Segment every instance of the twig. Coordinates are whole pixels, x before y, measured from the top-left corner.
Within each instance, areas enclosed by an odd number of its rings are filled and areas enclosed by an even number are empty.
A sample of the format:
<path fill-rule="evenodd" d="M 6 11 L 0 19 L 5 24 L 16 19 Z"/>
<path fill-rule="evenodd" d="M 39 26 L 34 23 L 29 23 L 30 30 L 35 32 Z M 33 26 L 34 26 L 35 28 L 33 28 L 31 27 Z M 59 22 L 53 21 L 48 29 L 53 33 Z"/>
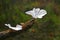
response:
<path fill-rule="evenodd" d="M 32 19 L 28 21 L 23 24 L 21 24 L 22 26 L 22 30 L 26 30 L 24 29 L 31 27 L 32 24 L 33 26 L 33 24 L 35 20 L 36 19 Z M 0 37 L 1 37 L 8 34 L 13 32 L 17 32 L 17 31 L 10 29 L 0 32 Z M 20 31 L 21 31 L 21 30 L 20 29 Z"/>

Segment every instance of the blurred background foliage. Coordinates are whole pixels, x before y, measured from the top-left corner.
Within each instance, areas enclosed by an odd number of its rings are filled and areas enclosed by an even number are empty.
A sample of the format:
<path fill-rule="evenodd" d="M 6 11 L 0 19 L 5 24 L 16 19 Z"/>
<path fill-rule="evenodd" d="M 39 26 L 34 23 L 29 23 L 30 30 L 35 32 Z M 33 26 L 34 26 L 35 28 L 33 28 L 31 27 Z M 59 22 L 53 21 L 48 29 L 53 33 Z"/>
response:
<path fill-rule="evenodd" d="M 45 9 L 46 10 L 48 14 L 43 18 L 41 19 L 37 19 L 37 21 L 31 28 L 24 32 L 16 35 L 13 37 L 12 36 L 10 37 L 5 38 L 4 40 L 60 40 L 60 0 L 0 0 L 0 31 L 2 31 L 8 29 L 8 27 L 4 27 L 6 26 L 3 24 L 9 23 L 13 26 L 16 26 L 14 25 L 19 24 L 23 22 L 27 22 L 26 21 L 31 19 L 31 16 L 26 15 L 25 12 L 34 8 L 38 8 Z M 33 33 L 33 31 L 34 31 L 34 32 Z"/>

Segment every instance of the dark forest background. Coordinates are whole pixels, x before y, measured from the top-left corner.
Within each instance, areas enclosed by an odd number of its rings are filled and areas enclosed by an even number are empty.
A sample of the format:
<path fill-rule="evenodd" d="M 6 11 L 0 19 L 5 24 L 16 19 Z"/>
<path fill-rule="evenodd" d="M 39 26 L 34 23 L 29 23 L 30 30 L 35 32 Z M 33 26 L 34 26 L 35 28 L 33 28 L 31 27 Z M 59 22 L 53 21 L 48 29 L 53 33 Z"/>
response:
<path fill-rule="evenodd" d="M 43 18 L 41 19 L 37 19 L 37 22 L 29 29 L 21 33 L 14 36 L 8 37 L 4 38 L 6 39 L 2 38 L 5 40 L 60 40 L 60 0 L 0 0 L 0 31 L 6 30 L 9 28 L 7 27 L 3 24 L 9 23 L 13 26 L 16 26 L 14 25 L 19 24 L 23 22 L 27 22 L 26 21 L 31 19 L 31 16 L 25 14 L 26 11 L 29 10 L 33 9 L 34 8 L 38 8 L 45 9 L 46 10 L 48 14 Z M 32 32 L 33 29 L 35 32 Z M 0 40 L 1 40 L 1 39 L 0 38 Z"/>

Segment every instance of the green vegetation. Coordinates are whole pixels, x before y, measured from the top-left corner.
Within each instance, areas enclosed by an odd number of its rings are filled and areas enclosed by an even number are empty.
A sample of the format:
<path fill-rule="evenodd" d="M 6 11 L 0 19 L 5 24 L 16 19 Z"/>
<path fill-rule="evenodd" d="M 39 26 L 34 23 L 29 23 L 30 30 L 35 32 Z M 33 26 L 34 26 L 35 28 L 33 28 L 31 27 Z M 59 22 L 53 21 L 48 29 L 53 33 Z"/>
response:
<path fill-rule="evenodd" d="M 42 1 L 42 0 L 34 0 L 33 2 L 32 0 L 0 0 L 0 31 L 2 31 L 8 29 L 7 27 L 5 27 L 5 25 L 4 25 L 5 23 L 9 23 L 12 24 L 14 27 L 16 24 L 20 24 L 21 22 L 26 22 L 26 21 L 31 19 L 31 16 L 25 14 L 25 11 L 30 10 L 35 7 L 37 8 L 38 7 L 42 9 L 43 8 L 44 9 L 47 11 L 48 14 L 43 18 L 42 19 L 37 19 L 37 22 L 29 29 L 19 34 L 18 34 L 13 37 L 12 35 L 11 37 L 7 37 L 7 38 L 5 38 L 5 40 L 60 40 L 60 32 L 59 32 L 60 31 L 60 18 L 59 19 L 60 15 L 58 16 L 58 14 L 60 14 L 60 11 L 59 11 L 60 10 L 60 5 L 59 5 L 60 3 L 58 3 L 59 1 L 57 1 L 57 2 L 55 0 L 52 0 L 52 1 L 47 1 L 46 0 L 45 1 L 44 0 Z M 55 5 L 58 8 L 54 10 Z M 32 31 L 33 28 L 35 31 L 34 33 Z M 55 12 L 55 10 L 58 10 L 58 11 Z M 57 3 L 59 4 L 57 5 Z M 56 3 L 55 2 L 56 2 Z M 59 10 L 58 10 L 59 9 Z M 58 11 L 59 11 L 59 12 Z"/>

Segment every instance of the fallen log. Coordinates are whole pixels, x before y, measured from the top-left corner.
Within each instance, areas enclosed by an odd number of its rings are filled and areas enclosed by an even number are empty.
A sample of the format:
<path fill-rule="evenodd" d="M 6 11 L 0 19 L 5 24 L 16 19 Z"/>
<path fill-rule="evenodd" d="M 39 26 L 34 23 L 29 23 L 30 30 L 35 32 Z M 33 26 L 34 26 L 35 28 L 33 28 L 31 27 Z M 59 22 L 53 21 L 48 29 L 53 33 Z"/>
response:
<path fill-rule="evenodd" d="M 36 19 L 32 19 L 24 23 L 21 23 L 22 27 L 22 30 L 19 31 L 22 31 L 30 27 L 32 26 L 30 25 L 34 25 L 33 24 L 35 20 Z M 0 38 L 3 36 L 7 35 L 11 33 L 18 32 L 15 30 L 9 29 L 7 30 L 1 31 L 0 34 Z"/>

